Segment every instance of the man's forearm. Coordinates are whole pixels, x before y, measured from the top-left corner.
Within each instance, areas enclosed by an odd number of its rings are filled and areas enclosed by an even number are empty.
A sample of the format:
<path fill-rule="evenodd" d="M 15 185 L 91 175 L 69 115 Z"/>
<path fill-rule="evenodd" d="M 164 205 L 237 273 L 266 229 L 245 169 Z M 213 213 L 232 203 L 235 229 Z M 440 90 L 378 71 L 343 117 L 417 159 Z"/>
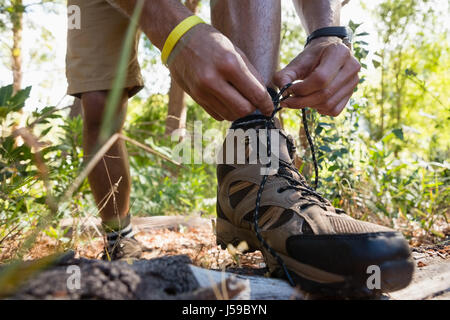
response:
<path fill-rule="evenodd" d="M 308 35 L 317 29 L 330 26 L 340 26 L 340 16 L 341 4 L 339 0 L 293 0 L 297 12 Z"/>
<path fill-rule="evenodd" d="M 140 27 L 154 45 L 162 50 L 165 41 L 172 30 L 183 20 L 187 17 L 191 16 L 192 12 L 188 9 L 178 0 L 144 0 L 145 2 L 140 20 Z M 132 15 L 136 4 L 138 0 L 106 0 L 112 5 L 119 8 L 129 16 Z"/>

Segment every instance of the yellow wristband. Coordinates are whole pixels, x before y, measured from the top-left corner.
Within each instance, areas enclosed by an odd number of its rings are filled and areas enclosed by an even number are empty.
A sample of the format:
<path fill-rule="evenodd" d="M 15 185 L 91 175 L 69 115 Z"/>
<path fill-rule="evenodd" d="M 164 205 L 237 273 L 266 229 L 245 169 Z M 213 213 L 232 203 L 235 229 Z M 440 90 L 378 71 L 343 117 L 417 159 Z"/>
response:
<path fill-rule="evenodd" d="M 202 19 L 197 16 L 193 15 L 194 16 L 190 16 L 179 23 L 171 32 L 167 38 L 163 47 L 161 55 L 162 63 L 166 64 L 169 56 L 175 46 L 181 37 L 194 26 L 201 23 L 206 23 Z"/>

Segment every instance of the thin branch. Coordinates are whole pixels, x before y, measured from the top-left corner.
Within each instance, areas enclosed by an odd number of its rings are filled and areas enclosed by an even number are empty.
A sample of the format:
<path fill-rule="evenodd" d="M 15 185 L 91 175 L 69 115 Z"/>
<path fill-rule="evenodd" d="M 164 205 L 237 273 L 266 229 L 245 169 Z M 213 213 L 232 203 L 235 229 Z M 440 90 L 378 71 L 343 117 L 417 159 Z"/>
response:
<path fill-rule="evenodd" d="M 121 134 L 120 137 L 120 138 L 133 144 L 159 157 L 180 167 L 184 167 L 182 164 L 169 158 L 163 154 L 155 150 L 150 147 L 139 142 L 133 139 L 128 137 Z"/>

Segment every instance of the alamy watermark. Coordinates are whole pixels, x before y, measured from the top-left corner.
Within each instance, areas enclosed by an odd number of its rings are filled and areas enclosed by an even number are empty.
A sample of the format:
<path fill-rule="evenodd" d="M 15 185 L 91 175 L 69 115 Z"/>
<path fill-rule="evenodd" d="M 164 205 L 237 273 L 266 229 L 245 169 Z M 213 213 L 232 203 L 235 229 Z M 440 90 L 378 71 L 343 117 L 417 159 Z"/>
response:
<path fill-rule="evenodd" d="M 71 5 L 67 7 L 68 21 L 68 29 L 71 30 L 77 29 L 77 30 L 81 29 L 81 10 L 79 6 L 75 5 Z"/>
<path fill-rule="evenodd" d="M 173 132 L 171 136 L 171 140 L 178 143 L 172 148 L 172 159 L 183 164 L 261 164 L 261 174 L 266 175 L 275 174 L 279 168 L 280 146 L 280 129 L 260 130 L 251 128 L 246 130 L 240 129 L 229 129 L 224 139 L 221 131 L 214 129 L 209 129 L 203 132 L 202 121 L 195 121 L 194 126 L 193 135 L 184 129 L 178 129 Z M 270 157 L 268 156 L 267 137 L 268 133 L 270 136 Z M 184 138 L 180 143 L 180 137 Z"/>
<path fill-rule="evenodd" d="M 69 291 L 73 291 L 81 289 L 81 270 L 79 266 L 75 265 L 71 265 L 67 267 L 66 272 L 69 275 L 66 281 L 66 286 Z"/>
<path fill-rule="evenodd" d="M 369 265 L 367 268 L 366 273 L 371 275 L 367 278 L 366 285 L 369 290 L 379 289 L 377 290 L 381 289 L 381 271 L 379 266 L 377 265 Z"/>

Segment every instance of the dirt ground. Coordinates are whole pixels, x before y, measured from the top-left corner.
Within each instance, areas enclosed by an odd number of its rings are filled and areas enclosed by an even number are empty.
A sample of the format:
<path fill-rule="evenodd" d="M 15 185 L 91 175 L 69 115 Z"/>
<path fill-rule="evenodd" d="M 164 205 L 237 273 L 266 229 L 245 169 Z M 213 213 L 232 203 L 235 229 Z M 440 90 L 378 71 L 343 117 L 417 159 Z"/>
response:
<path fill-rule="evenodd" d="M 235 248 L 231 246 L 224 250 L 216 245 L 212 224 L 207 222 L 192 227 L 180 225 L 168 228 L 155 228 L 143 230 L 136 234 L 136 238 L 142 243 L 145 248 L 143 259 L 149 259 L 166 256 L 179 255 L 183 254 L 188 256 L 194 265 L 204 268 L 216 270 L 224 270 L 251 275 L 265 275 L 267 271 L 262 255 L 259 251 L 251 253 L 242 254 L 239 247 Z M 76 257 L 95 259 L 100 257 L 103 247 L 103 237 L 97 236 L 81 237 L 73 243 L 64 243 L 46 235 L 41 235 L 31 250 L 23 259 L 32 260 L 43 257 L 68 246 L 76 251 Z M 429 243 L 432 241 L 420 241 L 421 233 L 419 229 L 417 236 L 411 240 L 413 253 L 423 258 L 424 256 L 439 257 L 444 260 L 450 260 L 450 245 L 436 245 Z M 0 262 L 9 259 L 17 248 L 17 243 L 12 242 L 1 245 Z M 417 268 L 426 267 L 426 259 L 417 259 Z"/>

